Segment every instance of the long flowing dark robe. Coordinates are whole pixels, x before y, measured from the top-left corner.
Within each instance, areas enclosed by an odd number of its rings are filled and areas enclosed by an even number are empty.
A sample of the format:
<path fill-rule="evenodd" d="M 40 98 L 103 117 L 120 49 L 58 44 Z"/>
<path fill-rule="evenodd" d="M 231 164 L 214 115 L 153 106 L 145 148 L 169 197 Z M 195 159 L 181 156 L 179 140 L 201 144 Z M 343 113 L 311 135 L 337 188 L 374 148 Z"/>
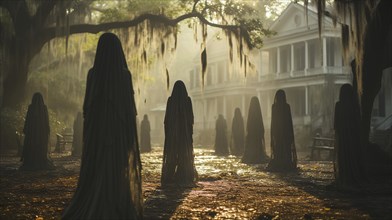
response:
<path fill-rule="evenodd" d="M 197 178 L 197 174 L 194 163 L 193 142 L 193 138 L 192 140 L 194 119 L 191 100 L 187 93 L 185 85 L 182 81 L 177 81 L 174 86 L 172 93 L 167 102 L 166 111 L 164 122 L 165 136 L 161 182 L 162 186 L 169 184 L 193 184 Z"/>
<path fill-rule="evenodd" d="M 266 155 L 265 146 L 264 132 L 265 132 L 264 128 L 262 115 L 259 101 L 257 97 L 252 97 L 250 104 L 248 115 L 247 124 L 247 132 L 245 146 L 244 154 L 242 158 L 242 163 L 253 164 L 266 163 L 268 160 L 268 156 Z"/>
<path fill-rule="evenodd" d="M 49 122 L 48 111 L 46 106 L 44 103 L 42 95 L 39 93 L 34 93 L 31 104 L 29 105 L 25 121 L 24 129 L 23 131 L 25 135 L 23 149 L 22 157 L 21 159 L 23 162 L 20 168 L 22 170 L 38 170 L 53 169 L 54 167 L 52 163 L 48 158 L 48 143 L 50 131 Z"/>
<path fill-rule="evenodd" d="M 232 123 L 232 127 L 231 131 L 232 131 L 231 153 L 237 156 L 242 156 L 244 149 L 245 140 L 244 123 L 243 118 L 241 112 L 239 108 L 236 108 Z"/>
<path fill-rule="evenodd" d="M 131 75 L 127 67 L 120 40 L 114 34 L 104 33 L 99 40 L 94 65 L 88 74 L 85 99 L 83 109 L 84 120 L 83 135 L 84 142 L 78 186 L 70 204 L 63 214 L 63 219 L 140 219 L 142 215 L 141 170 L 141 166 L 136 127 L 136 110 Z"/>
<path fill-rule="evenodd" d="M 275 96 L 275 101 L 272 107 L 271 130 L 271 160 L 268 165 L 268 169 L 271 171 L 286 172 L 291 171 L 295 171 L 297 168 L 297 158 L 294 137 L 293 125 L 292 121 L 291 110 L 289 104 L 287 104 L 285 94 L 283 90 L 278 90 Z"/>
<path fill-rule="evenodd" d="M 151 145 L 150 128 L 150 123 L 146 114 L 144 117 L 141 123 L 141 128 L 140 135 L 141 143 L 140 141 L 141 152 L 150 152 L 151 150 Z"/>
<path fill-rule="evenodd" d="M 334 120 L 335 138 L 335 180 L 338 185 L 354 185 L 363 182 L 364 172 L 364 162 L 362 157 L 363 153 L 363 150 L 360 143 L 360 116 L 358 103 L 352 87 L 350 84 L 345 84 L 341 87 L 339 100 L 335 106 L 335 116 Z"/>
<path fill-rule="evenodd" d="M 73 134 L 72 151 L 72 155 L 75 156 L 81 156 L 82 152 L 83 144 L 83 119 L 81 111 L 80 113 L 79 111 L 75 120 L 74 119 L 73 130 Z"/>
<path fill-rule="evenodd" d="M 224 115 L 219 115 L 219 116 L 216 122 L 216 127 L 215 146 L 215 154 L 218 155 L 222 156 L 229 155 L 228 141 L 227 138 L 227 125 L 226 121 L 223 116 Z"/>

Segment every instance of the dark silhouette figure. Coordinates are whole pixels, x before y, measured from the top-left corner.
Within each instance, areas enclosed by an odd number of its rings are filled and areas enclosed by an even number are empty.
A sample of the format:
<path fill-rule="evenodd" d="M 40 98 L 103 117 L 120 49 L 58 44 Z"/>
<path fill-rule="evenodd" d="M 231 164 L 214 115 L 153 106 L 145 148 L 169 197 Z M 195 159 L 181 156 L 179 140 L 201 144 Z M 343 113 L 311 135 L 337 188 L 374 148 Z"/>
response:
<path fill-rule="evenodd" d="M 99 39 L 93 67 L 88 71 L 86 90 L 83 109 L 84 122 L 83 137 L 84 142 L 78 186 L 69 206 L 62 215 L 63 219 L 142 219 L 141 169 L 140 156 L 137 137 L 136 120 L 136 110 L 131 75 L 128 69 L 120 41 L 117 36 L 111 33 L 104 33 Z"/>
<path fill-rule="evenodd" d="M 286 96 L 284 90 L 278 90 L 275 95 L 274 103 L 272 106 L 271 131 L 271 160 L 268 165 L 268 170 L 272 171 L 283 172 L 295 171 L 297 168 L 297 158 L 295 145 L 292 119 L 290 105 L 286 101 Z"/>
<path fill-rule="evenodd" d="M 235 111 L 232 123 L 232 133 L 231 152 L 232 154 L 238 156 L 242 156 L 244 149 L 245 140 L 244 127 L 244 123 L 243 118 L 241 112 L 239 108 L 236 108 Z"/>
<path fill-rule="evenodd" d="M 53 169 L 54 166 L 48 157 L 48 143 L 50 131 L 49 122 L 48 112 L 47 107 L 44 103 L 41 93 L 35 93 L 32 98 L 32 101 L 28 108 L 23 132 L 25 136 L 24 140 L 22 158 L 20 160 L 24 162 L 20 168 L 22 170 L 38 170 Z"/>
<path fill-rule="evenodd" d="M 73 128 L 73 134 L 72 151 L 72 155 L 75 156 L 81 156 L 82 152 L 83 144 L 83 120 L 82 113 L 80 112 L 78 112 L 77 116 L 74 121 Z"/>
<path fill-rule="evenodd" d="M 362 182 L 364 174 L 363 160 L 362 156 L 364 152 L 361 146 L 360 139 L 360 118 L 359 105 L 352 86 L 349 84 L 345 84 L 341 87 L 339 99 L 335 106 L 335 116 L 334 120 L 335 138 L 336 147 L 335 152 L 336 153 L 335 160 L 335 181 L 337 185 L 354 185 Z"/>
<path fill-rule="evenodd" d="M 218 118 L 216 121 L 216 125 L 215 148 L 215 154 L 218 155 L 222 156 L 229 155 L 228 141 L 227 138 L 227 124 L 222 114 L 219 114 Z"/>
<path fill-rule="evenodd" d="M 194 164 L 193 141 L 192 136 L 194 119 L 192 107 L 192 102 L 187 92 L 185 85 L 182 81 L 177 81 L 174 85 L 172 93 L 167 102 L 166 111 L 164 122 L 165 136 L 161 182 L 162 185 L 173 184 L 193 184 L 197 178 L 197 173 Z"/>
<path fill-rule="evenodd" d="M 141 145 L 140 143 L 141 148 L 141 152 L 150 152 L 151 150 L 151 145 L 150 128 L 150 123 L 148 119 L 148 116 L 145 114 L 143 119 L 141 123 L 141 129 L 140 133 L 141 137 Z"/>
<path fill-rule="evenodd" d="M 243 163 L 251 164 L 255 164 L 264 163 L 268 161 L 268 156 L 266 155 L 265 146 L 264 132 L 265 132 L 264 128 L 262 115 L 259 100 L 257 97 L 252 97 L 250 104 L 248 115 L 247 124 L 247 132 L 245 146 L 244 154 L 242 158 Z"/>

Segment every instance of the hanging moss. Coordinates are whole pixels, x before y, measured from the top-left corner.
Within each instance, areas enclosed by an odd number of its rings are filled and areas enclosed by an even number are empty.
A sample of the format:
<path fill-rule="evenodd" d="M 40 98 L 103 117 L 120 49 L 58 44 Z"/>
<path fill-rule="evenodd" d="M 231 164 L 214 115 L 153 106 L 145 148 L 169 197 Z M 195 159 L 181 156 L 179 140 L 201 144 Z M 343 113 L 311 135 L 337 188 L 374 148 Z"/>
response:
<path fill-rule="evenodd" d="M 202 71 L 202 85 L 204 88 L 205 73 L 206 75 L 207 65 L 207 55 L 206 48 L 204 48 L 203 52 L 201 54 Z"/>
<path fill-rule="evenodd" d="M 170 88 L 170 81 L 169 72 L 167 68 L 166 69 L 166 82 L 167 88 L 166 86 L 167 90 L 168 92 Z"/>
<path fill-rule="evenodd" d="M 145 49 L 143 51 L 143 60 L 146 65 L 147 63 L 147 53 Z"/>
<path fill-rule="evenodd" d="M 165 44 L 162 40 L 161 45 L 161 55 L 163 58 L 165 51 Z"/>
<path fill-rule="evenodd" d="M 244 59 L 244 71 L 245 79 L 247 76 L 247 66 L 248 62 L 247 61 L 247 57 L 245 54 Z"/>

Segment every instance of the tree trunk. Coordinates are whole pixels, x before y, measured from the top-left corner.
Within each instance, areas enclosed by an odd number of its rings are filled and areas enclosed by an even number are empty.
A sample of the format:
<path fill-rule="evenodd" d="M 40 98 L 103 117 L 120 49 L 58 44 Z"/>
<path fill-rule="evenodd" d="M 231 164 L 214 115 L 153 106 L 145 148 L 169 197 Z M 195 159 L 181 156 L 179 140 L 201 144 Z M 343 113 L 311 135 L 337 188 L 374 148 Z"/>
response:
<path fill-rule="evenodd" d="M 2 107 L 9 107 L 14 108 L 25 100 L 25 88 L 27 81 L 28 77 L 29 65 L 34 56 L 38 53 L 42 47 L 44 43 L 35 39 L 39 39 L 38 34 L 34 35 L 34 32 L 31 30 L 24 31 L 8 43 L 11 45 L 9 50 L 6 50 L 6 54 L 5 56 L 8 68 L 6 70 L 4 82 L 3 87 L 3 98 Z"/>
<path fill-rule="evenodd" d="M 363 88 L 363 92 L 361 96 L 361 109 L 362 113 L 361 126 L 361 137 L 363 146 L 367 146 L 369 142 L 369 137 L 371 121 L 371 116 L 373 107 L 373 103 L 381 87 L 382 75 L 383 68 L 384 69 L 392 64 L 392 60 L 387 60 L 391 49 L 386 45 L 391 45 L 392 40 L 387 37 L 389 31 L 392 26 L 390 9 L 392 9 L 391 1 L 387 0 L 381 0 L 372 19 L 368 24 L 363 47 L 364 47 L 364 54 L 362 68 L 363 72 L 362 76 Z"/>

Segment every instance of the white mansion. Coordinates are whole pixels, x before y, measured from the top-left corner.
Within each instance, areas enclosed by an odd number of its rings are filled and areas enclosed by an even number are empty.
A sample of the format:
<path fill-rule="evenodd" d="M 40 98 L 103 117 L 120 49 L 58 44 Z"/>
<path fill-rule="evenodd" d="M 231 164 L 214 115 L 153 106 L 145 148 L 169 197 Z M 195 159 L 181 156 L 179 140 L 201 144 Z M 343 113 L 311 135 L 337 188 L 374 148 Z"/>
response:
<path fill-rule="evenodd" d="M 337 100 L 339 89 L 342 84 L 351 82 L 350 69 L 343 66 L 340 38 L 341 34 L 339 26 L 334 27 L 332 20 L 328 17 L 324 18 L 320 39 L 318 28 L 316 11 L 308 10 L 308 21 L 306 21 L 305 10 L 303 6 L 292 2 L 282 13 L 280 17 L 272 24 L 271 29 L 278 33 L 274 36 L 265 40 L 263 47 L 257 56 L 257 74 L 253 77 L 249 75 L 246 79 L 242 73 L 227 73 L 230 67 L 227 49 L 214 50 L 209 48 L 218 47 L 219 43 L 211 41 L 207 46 L 208 53 L 208 68 L 207 77 L 204 88 L 200 89 L 200 64 L 195 62 L 194 68 L 190 70 L 190 84 L 189 88 L 193 103 L 195 115 L 195 130 L 202 129 L 214 129 L 217 114 L 223 114 L 226 119 L 230 128 L 235 107 L 239 107 L 246 121 L 249 103 L 252 96 L 258 96 L 261 104 L 265 128 L 269 130 L 271 117 L 271 107 L 273 103 L 275 92 L 279 89 L 284 89 L 293 114 L 294 126 L 301 129 L 305 129 L 310 132 L 321 128 L 325 134 L 331 129 L 333 117 L 334 105 Z"/>

